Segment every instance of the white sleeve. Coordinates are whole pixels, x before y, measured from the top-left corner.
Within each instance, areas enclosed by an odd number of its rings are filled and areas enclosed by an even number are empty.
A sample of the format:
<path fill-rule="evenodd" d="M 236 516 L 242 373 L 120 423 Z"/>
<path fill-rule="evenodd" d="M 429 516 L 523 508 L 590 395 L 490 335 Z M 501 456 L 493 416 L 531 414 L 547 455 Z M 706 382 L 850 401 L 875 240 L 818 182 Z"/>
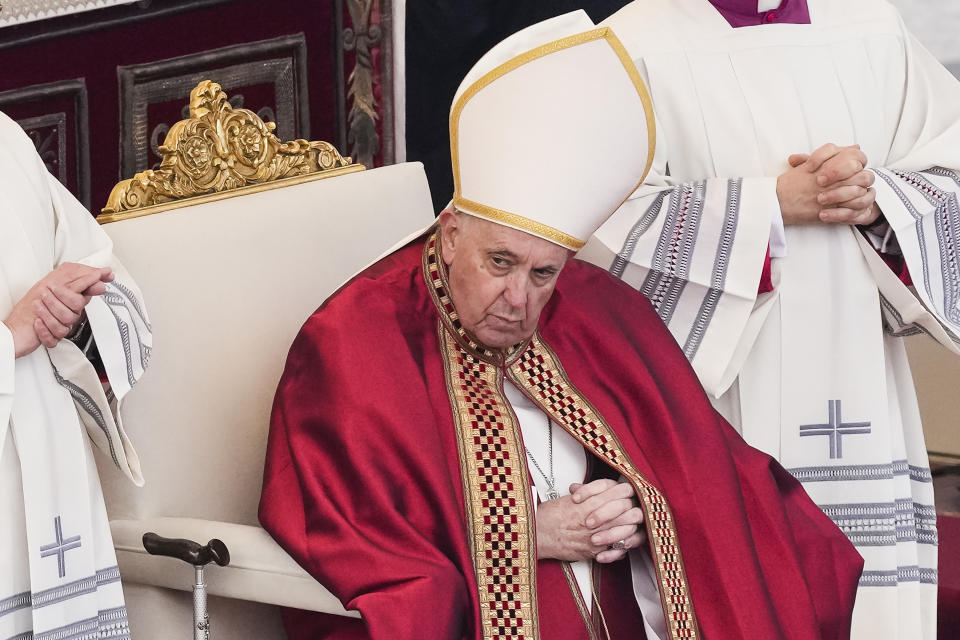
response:
<path fill-rule="evenodd" d="M 77 346 L 68 340 L 61 340 L 55 348 L 46 350 L 59 384 L 69 391 L 88 434 L 95 445 L 110 456 L 118 467 L 137 484 L 142 483 L 137 456 L 123 430 L 119 415 L 120 400 L 142 373 L 150 352 L 151 336 L 139 290 L 124 269 L 113 258 L 111 240 L 90 214 L 63 185 L 50 175 L 26 134 L 1 113 L 0 124 L 9 135 L 3 139 L 4 149 L 15 154 L 17 164 L 24 170 L 21 178 L 29 181 L 29 191 L 23 195 L 34 200 L 35 209 L 54 225 L 43 229 L 43 242 L 53 241 L 53 260 L 42 265 L 47 270 L 70 261 L 98 267 L 112 266 L 117 278 L 107 285 L 106 293 L 93 299 L 86 308 L 92 332 L 107 368 L 109 386 L 104 388 L 93 366 Z M 15 356 L 12 337 L 6 326 L 0 325 L 0 416 L 7 424 L 13 401 Z"/>
<path fill-rule="evenodd" d="M 756 313 L 765 316 L 773 296 L 767 295 L 758 301 L 758 286 L 779 210 L 775 177 L 722 177 L 679 183 L 666 174 L 670 142 L 659 136 L 653 165 L 647 180 L 593 236 L 578 256 L 607 270 L 644 294 L 672 333 L 709 393 L 719 397 L 733 379 L 756 335 Z"/>
<path fill-rule="evenodd" d="M 771 259 L 785 257 L 788 255 L 785 228 L 782 215 L 782 212 L 778 206 L 772 213 L 771 220 L 771 227 L 769 243 L 769 254 Z"/>
<path fill-rule="evenodd" d="M 61 183 L 49 176 L 51 201 L 57 220 L 55 247 L 57 263 L 77 262 L 93 266 L 111 266 L 116 279 L 106 285 L 106 293 L 93 298 L 86 308 L 87 318 L 108 378 L 108 388 L 103 387 L 93 367 L 77 346 L 65 340 L 49 352 L 52 363 L 61 377 L 69 384 L 78 409 L 78 413 L 95 445 L 111 457 L 115 465 L 137 485 L 144 484 L 138 456 L 123 427 L 120 412 L 121 401 L 143 374 L 148 364 L 152 346 L 151 328 L 141 292 L 123 266 L 113 255 L 112 241 L 96 221 Z"/>
<path fill-rule="evenodd" d="M 0 426 L 0 431 L 4 430 L 9 421 L 15 390 L 15 351 L 13 337 L 9 329 L 4 323 L 0 321 Z"/>
<path fill-rule="evenodd" d="M 960 338 L 960 195 L 960 82 L 904 30 L 905 52 L 903 73 L 905 78 L 898 126 L 885 167 L 874 168 L 877 203 L 894 233 L 914 283 L 913 292 L 895 278 L 878 277 L 888 330 L 897 335 L 927 333 L 955 352 Z M 870 250 L 865 245 L 864 254 L 871 260 Z"/>

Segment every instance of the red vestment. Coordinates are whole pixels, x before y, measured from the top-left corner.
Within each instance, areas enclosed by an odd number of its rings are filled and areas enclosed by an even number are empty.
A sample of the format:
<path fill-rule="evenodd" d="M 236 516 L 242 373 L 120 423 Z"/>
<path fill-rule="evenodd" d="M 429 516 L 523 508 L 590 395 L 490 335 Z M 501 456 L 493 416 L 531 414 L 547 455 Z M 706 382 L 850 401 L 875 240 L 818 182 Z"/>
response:
<path fill-rule="evenodd" d="M 260 509 L 261 523 L 294 558 L 351 609 L 360 610 L 364 621 L 288 611 L 286 625 L 290 638 L 475 639 L 512 633 L 496 625 L 501 617 L 546 640 L 589 637 L 557 561 L 536 562 L 529 487 L 522 447 L 501 397 L 505 374 L 594 456 L 633 483 L 640 497 L 671 638 L 846 639 L 862 560 L 843 534 L 809 499 L 800 485 L 770 457 L 749 447 L 714 411 L 682 352 L 642 294 L 591 265 L 573 259 L 564 267 L 534 337 L 509 354 L 485 351 L 460 329 L 444 288 L 442 261 L 424 248 L 434 247 L 433 238 L 413 243 L 375 264 L 331 296 L 304 326 L 291 349 L 275 400 Z M 597 582 L 613 640 L 644 637 L 642 626 L 622 624 L 623 593 L 611 593 L 615 570 Z"/>

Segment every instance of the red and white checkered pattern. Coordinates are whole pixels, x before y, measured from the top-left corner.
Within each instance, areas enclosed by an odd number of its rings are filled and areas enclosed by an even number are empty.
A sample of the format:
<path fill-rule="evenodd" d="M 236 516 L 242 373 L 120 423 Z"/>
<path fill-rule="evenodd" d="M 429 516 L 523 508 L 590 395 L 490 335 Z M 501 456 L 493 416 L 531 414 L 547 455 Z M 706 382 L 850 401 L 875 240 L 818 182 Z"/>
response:
<path fill-rule="evenodd" d="M 472 541 L 481 607 L 481 619 L 484 639 L 537 638 L 535 588 L 536 549 L 529 500 L 529 490 L 522 448 L 510 411 L 498 386 L 499 369 L 467 353 L 448 331 L 441 330 L 448 367 L 448 382 L 458 423 L 461 466 L 466 482 L 466 503 L 472 526 Z"/>
<path fill-rule="evenodd" d="M 537 617 L 535 528 L 530 503 L 529 477 L 517 425 L 502 390 L 502 378 L 507 372 L 537 400 L 544 411 L 592 452 L 632 482 L 643 508 L 671 640 L 700 638 L 670 508 L 660 491 L 645 479 L 622 451 L 612 430 L 568 380 L 552 351 L 537 336 L 507 351 L 493 351 L 475 342 L 461 326 L 449 296 L 436 233 L 425 244 L 422 268 L 432 297 L 441 317 L 440 338 L 459 441 L 461 469 L 465 482 L 465 500 L 476 573 L 484 639 L 539 638 Z"/>
<path fill-rule="evenodd" d="M 551 419 L 562 426 L 573 435 L 591 452 L 632 482 L 644 511 L 647 530 L 662 595 L 665 614 L 671 639 L 698 639 L 699 634 L 671 511 L 662 493 L 643 477 L 623 452 L 613 432 L 594 409 L 570 383 L 555 356 L 537 334 L 510 370 L 521 384 L 525 385 Z"/>

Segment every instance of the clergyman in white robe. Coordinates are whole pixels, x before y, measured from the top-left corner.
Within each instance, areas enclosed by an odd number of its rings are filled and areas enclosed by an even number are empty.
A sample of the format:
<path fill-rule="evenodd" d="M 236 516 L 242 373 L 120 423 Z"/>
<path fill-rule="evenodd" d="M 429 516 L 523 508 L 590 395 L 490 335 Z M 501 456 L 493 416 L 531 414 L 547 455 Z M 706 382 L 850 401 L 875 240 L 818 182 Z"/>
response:
<path fill-rule="evenodd" d="M 751 444 L 774 456 L 800 480 L 810 495 L 848 536 L 865 559 L 853 622 L 854 639 L 933 639 L 936 633 L 937 537 L 932 483 L 914 390 L 902 337 L 921 333 L 957 353 L 960 324 L 960 171 L 960 85 L 907 31 L 897 11 L 884 0 L 808 0 L 809 24 L 765 24 L 734 29 L 708 0 L 638 0 L 605 21 L 623 41 L 649 86 L 657 121 L 657 153 L 649 179 L 596 234 L 581 254 L 646 293 L 689 359 L 719 410 Z M 861 146 L 875 175 L 876 202 L 892 231 L 881 238 L 850 225 L 818 224 L 785 227 L 785 246 L 775 238 L 781 211 L 775 186 L 792 153 L 808 153 L 826 143 Z M 916 287 L 908 288 L 884 263 L 877 251 L 901 252 Z M 772 291 L 757 295 L 767 249 L 771 252 Z"/>
<path fill-rule="evenodd" d="M 103 294 L 92 298 L 84 311 L 109 382 L 104 384 L 80 347 L 69 340 L 60 340 L 54 348 L 41 347 L 17 358 L 12 331 L 0 322 L 0 639 L 65 640 L 69 638 L 130 638 L 117 566 L 91 443 L 107 455 L 135 483 L 142 484 L 138 458 L 123 430 L 117 411 L 121 399 L 143 373 L 151 352 L 150 328 L 139 290 L 112 254 L 112 244 L 93 218 L 45 168 L 27 136 L 12 120 L 0 113 L 0 319 L 7 318 L 15 306 L 34 285 L 63 263 L 78 263 L 93 267 L 112 267 L 115 278 Z"/>

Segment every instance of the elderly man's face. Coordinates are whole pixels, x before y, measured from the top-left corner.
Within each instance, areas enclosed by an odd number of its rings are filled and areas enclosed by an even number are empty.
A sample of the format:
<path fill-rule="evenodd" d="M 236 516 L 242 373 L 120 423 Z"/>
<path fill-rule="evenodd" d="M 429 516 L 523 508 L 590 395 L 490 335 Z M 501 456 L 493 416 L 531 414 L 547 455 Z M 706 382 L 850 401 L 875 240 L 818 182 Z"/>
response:
<path fill-rule="evenodd" d="M 552 294 L 559 274 L 570 254 L 567 249 L 526 233 L 465 214 L 445 210 L 440 217 L 443 258 L 448 267 L 450 295 L 463 327 L 482 343 L 492 348 L 504 348 L 519 343 L 533 334 L 543 308 Z"/>

